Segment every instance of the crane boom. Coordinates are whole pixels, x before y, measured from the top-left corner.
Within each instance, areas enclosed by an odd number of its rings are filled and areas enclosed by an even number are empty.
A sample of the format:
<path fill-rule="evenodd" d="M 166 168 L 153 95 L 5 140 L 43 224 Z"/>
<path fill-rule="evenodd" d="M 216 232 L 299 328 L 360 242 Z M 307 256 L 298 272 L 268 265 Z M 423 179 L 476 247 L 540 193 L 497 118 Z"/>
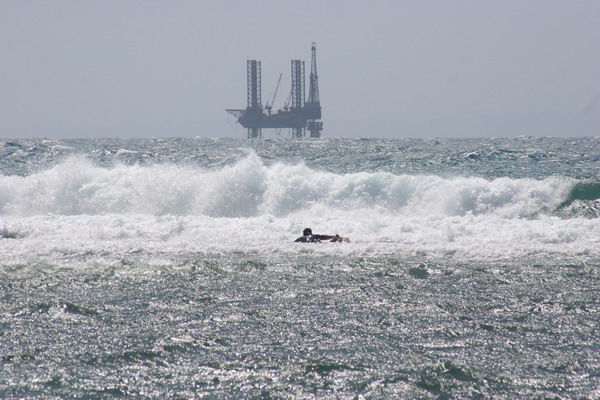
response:
<path fill-rule="evenodd" d="M 271 101 L 268 100 L 265 107 L 268 110 L 269 114 L 275 101 L 276 96 L 279 88 L 283 73 L 280 73 L 280 77 L 279 78 L 272 97 Z"/>

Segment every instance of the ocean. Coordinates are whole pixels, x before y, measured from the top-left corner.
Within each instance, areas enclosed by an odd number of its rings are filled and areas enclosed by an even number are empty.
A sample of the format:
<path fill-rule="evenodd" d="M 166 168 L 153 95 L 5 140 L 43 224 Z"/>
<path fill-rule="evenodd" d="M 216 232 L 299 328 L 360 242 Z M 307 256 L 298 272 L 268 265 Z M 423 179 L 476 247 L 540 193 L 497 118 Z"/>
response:
<path fill-rule="evenodd" d="M 506 139 L 236 139 L 176 138 L 162 139 L 0 140 L 0 399 L 599 399 L 600 391 L 600 138 L 518 138 Z M 339 234 L 351 240 L 345 243 L 294 243 L 307 226 L 318 234 Z"/>

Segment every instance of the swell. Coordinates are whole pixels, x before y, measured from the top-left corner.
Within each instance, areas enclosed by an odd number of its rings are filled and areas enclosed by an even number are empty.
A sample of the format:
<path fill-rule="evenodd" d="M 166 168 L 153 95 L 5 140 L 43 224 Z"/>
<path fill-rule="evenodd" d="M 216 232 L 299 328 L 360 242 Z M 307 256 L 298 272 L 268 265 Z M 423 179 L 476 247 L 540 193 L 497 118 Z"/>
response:
<path fill-rule="evenodd" d="M 323 210 L 332 209 L 357 210 L 375 208 L 389 214 L 454 216 L 491 214 L 505 218 L 525 218 L 552 213 L 577 201 L 600 198 L 600 184 L 583 182 L 563 177 L 554 177 L 541 180 L 504 178 L 490 180 L 470 177 L 443 178 L 435 175 L 401 175 L 384 172 L 364 172 L 341 174 L 314 170 L 301 163 L 292 164 L 276 163 L 267 165 L 253 152 L 234 164 L 216 169 L 203 169 L 195 166 L 171 164 L 137 165 L 116 165 L 108 168 L 97 166 L 84 157 L 72 157 L 47 170 L 26 176 L 0 176 L 0 215 L 24 216 L 49 214 L 64 215 L 145 214 L 152 215 L 204 215 L 214 217 L 242 218 L 263 215 L 283 216 L 300 212 L 311 212 L 316 206 Z"/>
<path fill-rule="evenodd" d="M 600 182 L 588 181 L 581 181 L 574 184 L 565 200 L 557 207 L 557 214 L 566 217 L 575 217 L 598 218 L 600 217 Z"/>
<path fill-rule="evenodd" d="M 600 200 L 600 182 L 593 182 L 587 181 L 585 182 L 578 182 L 574 184 L 567 198 L 559 207 L 564 207 L 569 205 L 578 200 Z"/>

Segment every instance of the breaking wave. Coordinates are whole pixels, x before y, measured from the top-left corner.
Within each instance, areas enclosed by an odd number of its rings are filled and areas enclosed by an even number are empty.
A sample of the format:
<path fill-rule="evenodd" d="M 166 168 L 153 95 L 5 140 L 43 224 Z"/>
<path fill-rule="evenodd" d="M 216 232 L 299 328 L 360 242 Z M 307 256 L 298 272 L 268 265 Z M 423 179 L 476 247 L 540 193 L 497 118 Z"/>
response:
<path fill-rule="evenodd" d="M 72 157 L 47 170 L 25 176 L 0 176 L 0 214 L 5 216 L 134 214 L 155 215 L 195 215 L 240 218 L 268 215 L 284 216 L 318 207 L 348 211 L 366 209 L 376 209 L 384 213 L 415 216 L 421 215 L 434 216 L 492 215 L 503 218 L 530 218 L 542 214 L 552 214 L 562 209 L 562 216 L 569 214 L 564 209 L 581 208 L 582 202 L 593 208 L 600 197 L 600 183 L 580 181 L 564 177 L 552 177 L 541 180 L 504 178 L 490 180 L 472 177 L 443 178 L 433 175 L 400 175 L 384 172 L 367 172 L 339 174 L 312 169 L 301 163 L 292 164 L 276 163 L 267 165 L 253 152 L 232 165 L 213 170 L 188 165 L 158 164 L 149 166 L 133 165 L 118 165 L 108 168 L 97 166 L 84 157 Z M 568 216 L 577 216 L 576 211 Z"/>

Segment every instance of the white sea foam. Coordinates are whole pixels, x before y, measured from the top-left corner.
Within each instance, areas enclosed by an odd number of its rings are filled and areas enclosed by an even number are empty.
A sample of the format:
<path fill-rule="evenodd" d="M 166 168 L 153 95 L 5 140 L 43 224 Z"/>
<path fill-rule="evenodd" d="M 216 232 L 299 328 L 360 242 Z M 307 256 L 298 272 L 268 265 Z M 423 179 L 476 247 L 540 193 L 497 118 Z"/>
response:
<path fill-rule="evenodd" d="M 382 208 L 393 214 L 435 216 L 476 215 L 495 215 L 507 218 L 533 217 L 540 213 L 549 213 L 565 200 L 574 184 L 574 180 L 563 178 L 549 178 L 544 180 L 500 178 L 491 181 L 480 178 L 463 178 L 445 179 L 437 176 L 395 175 L 388 173 L 369 173 L 337 174 L 312 170 L 303 164 L 288 165 L 279 163 L 267 166 L 254 153 L 234 164 L 218 170 L 203 170 L 196 167 L 162 164 L 143 167 L 120 165 L 110 168 L 99 168 L 83 157 L 73 157 L 48 170 L 27 176 L 0 176 L 0 213 L 5 216 L 14 215 L 26 216 L 50 214 L 65 215 L 143 214 L 154 215 L 204 215 L 214 217 L 250 217 L 264 215 L 284 216 L 319 205 L 348 211 L 366 208 Z"/>
<path fill-rule="evenodd" d="M 150 258 L 164 255 L 168 258 L 182 253 L 215 254 L 260 254 L 286 257 L 299 255 L 420 257 L 468 259 L 506 259 L 524 257 L 600 258 L 597 242 L 600 232 L 598 219 L 560 219 L 551 212 L 566 199 L 574 183 L 571 179 L 557 177 L 542 180 L 501 178 L 493 180 L 460 177 L 445 179 L 435 176 L 399 175 L 380 173 L 337 174 L 313 170 L 301 163 L 267 165 L 252 153 L 235 164 L 215 170 L 170 164 L 99 167 L 84 158 L 73 157 L 50 169 L 24 177 L 0 176 L 0 229 L 16 234 L 17 239 L 2 239 L 0 263 L 26 262 L 32 258 L 103 256 L 116 259 L 128 254 L 145 254 Z M 307 225 L 318 233 L 338 233 L 352 238 L 351 244 L 309 246 L 291 243 Z"/>

